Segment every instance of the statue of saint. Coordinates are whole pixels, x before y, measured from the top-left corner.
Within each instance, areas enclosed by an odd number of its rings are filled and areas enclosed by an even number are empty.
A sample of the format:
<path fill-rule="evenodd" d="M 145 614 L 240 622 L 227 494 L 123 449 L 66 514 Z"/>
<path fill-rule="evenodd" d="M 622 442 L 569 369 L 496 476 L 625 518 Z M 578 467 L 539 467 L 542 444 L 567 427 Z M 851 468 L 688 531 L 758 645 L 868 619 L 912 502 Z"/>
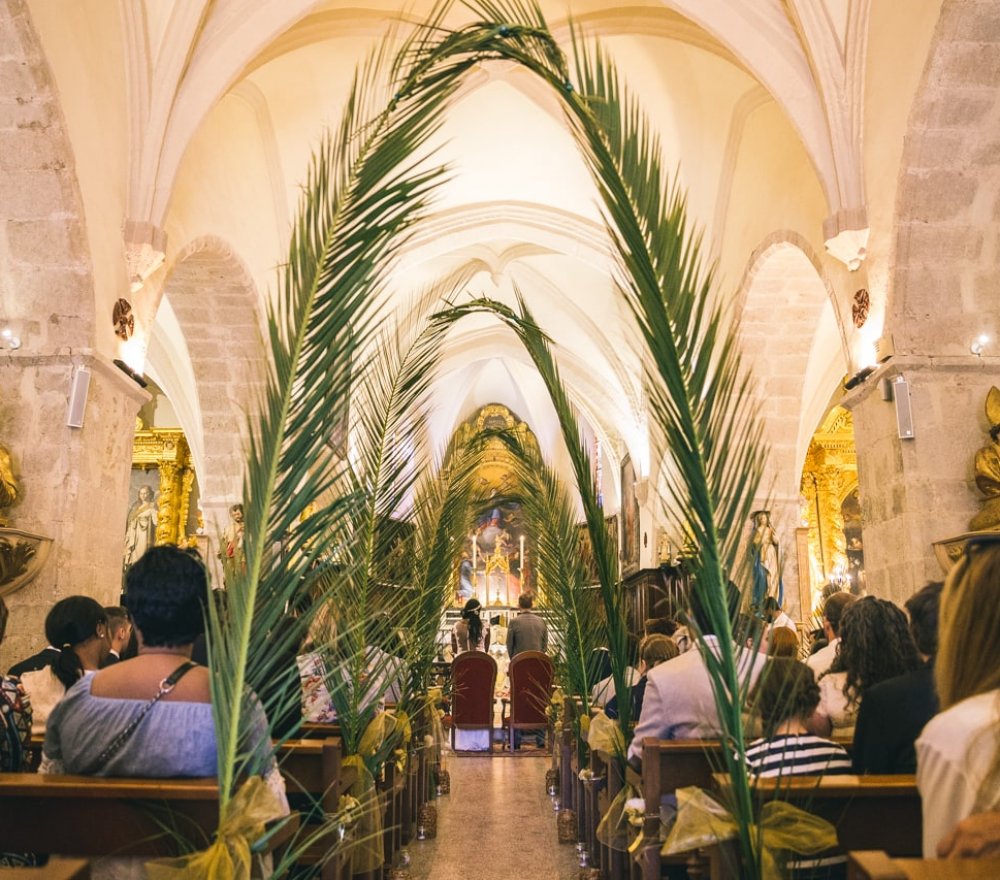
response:
<path fill-rule="evenodd" d="M 146 484 L 139 487 L 137 499 L 130 508 L 127 518 L 123 566 L 126 571 L 135 562 L 155 543 L 157 520 L 157 508 L 153 488 Z"/>
<path fill-rule="evenodd" d="M 228 588 L 235 583 L 239 574 L 245 571 L 246 563 L 243 541 L 244 535 L 244 511 L 241 502 L 230 506 L 230 523 L 222 533 L 218 556 L 222 563 L 224 587 Z"/>
<path fill-rule="evenodd" d="M 14 504 L 18 498 L 19 488 L 13 473 L 13 468 L 10 453 L 6 448 L 0 446 L 0 510 L 4 510 Z M 7 522 L 5 517 L 0 516 L 0 526 L 6 526 Z"/>
<path fill-rule="evenodd" d="M 459 600 L 464 601 L 472 597 L 474 592 L 473 581 L 473 573 L 471 560 L 467 551 L 463 551 L 462 554 L 459 569 L 459 584 L 457 593 Z"/>
<path fill-rule="evenodd" d="M 752 514 L 753 530 L 750 547 L 753 581 L 752 607 L 759 608 L 767 596 L 775 594 L 780 605 L 783 600 L 783 585 L 780 577 L 779 564 L 779 545 L 775 531 L 771 524 L 769 511 L 761 510 Z"/>
<path fill-rule="evenodd" d="M 981 511 L 970 522 L 970 528 L 977 531 L 1000 529 L 1000 389 L 993 385 L 987 396 L 985 410 L 990 427 L 989 432 L 991 442 L 977 451 L 974 463 L 976 485 L 985 497 Z"/>

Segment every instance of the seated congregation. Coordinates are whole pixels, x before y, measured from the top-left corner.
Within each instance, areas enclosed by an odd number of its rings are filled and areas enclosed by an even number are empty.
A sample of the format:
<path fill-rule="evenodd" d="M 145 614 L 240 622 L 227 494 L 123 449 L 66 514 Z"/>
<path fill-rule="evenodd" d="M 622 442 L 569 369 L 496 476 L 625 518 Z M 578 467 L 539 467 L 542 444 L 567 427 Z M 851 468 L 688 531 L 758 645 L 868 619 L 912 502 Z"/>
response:
<path fill-rule="evenodd" d="M 904 610 L 881 598 L 834 593 L 824 603 L 823 636 L 812 653 L 771 609 L 758 616 L 740 615 L 738 594 L 730 596 L 734 653 L 745 696 L 745 770 L 759 798 L 783 797 L 837 821 L 838 844 L 811 856 L 785 855 L 790 877 L 846 877 L 847 852 L 858 840 L 895 855 L 943 858 L 984 858 L 1000 854 L 1000 681 L 1000 609 L 994 599 L 1000 576 L 1000 545 L 974 546 L 958 561 L 945 584 L 929 584 L 909 599 Z M 2 680 L 2 770 L 15 775 L 31 768 L 32 749 L 43 737 L 38 773 L 101 777 L 208 777 L 216 774 L 217 756 L 209 669 L 190 660 L 210 595 L 200 559 L 170 546 L 151 548 L 128 572 L 126 615 L 80 596 L 56 603 L 46 620 L 47 649 L 13 667 Z M 592 667 L 591 709 L 615 720 L 626 698 L 636 727 L 626 754 L 643 794 L 646 826 L 635 860 L 607 862 L 611 877 L 672 875 L 670 857 L 661 857 L 660 820 L 677 806 L 684 781 L 671 753 L 700 754 L 699 785 L 723 793 L 733 780 L 711 775 L 726 766 L 721 723 L 709 665 L 725 648 L 694 589 L 688 609 L 648 623 L 626 677 L 628 694 L 616 694 L 606 652 L 595 652 Z M 497 669 L 476 604 L 465 608 L 455 634 L 458 649 L 452 667 L 453 742 L 459 750 L 480 736 L 492 747 Z M 545 741 L 553 682 L 545 630 L 530 622 L 508 669 L 510 706 L 504 711 L 505 747 L 514 751 L 536 736 Z M 283 736 L 296 735 L 304 720 L 331 726 L 337 719 L 336 702 L 318 645 L 337 636 L 331 620 L 319 614 L 290 668 L 299 707 Z M 289 812 L 285 781 L 275 758 L 287 745 L 254 698 L 242 742 L 246 773 L 261 778 L 277 814 Z M 400 662 L 378 662 L 374 652 L 364 681 L 344 681 L 356 698 L 384 704 L 404 678 Z M 571 789 L 586 776 L 561 731 L 552 754 L 560 769 L 563 810 L 580 809 L 591 794 Z M 860 816 L 860 792 L 895 798 L 898 809 L 882 823 Z M 377 625 L 365 634 L 374 651 L 391 658 Z M 411 825 L 420 799 L 385 821 Z M 111 858 L 99 864 L 111 876 L 136 859 Z M 589 808 L 591 827 L 578 829 L 583 839 L 595 835 L 602 810 Z M 7 864 L 32 864 L 34 855 L 14 852 L 1 856 Z M 809 790 L 787 786 L 790 776 L 809 780 Z M 851 821 L 864 821 L 864 834 L 855 834 Z M 8 620 L 0 602 L 0 637 Z M 135 656 L 123 646 L 134 632 Z M 516 700 L 519 683 L 532 699 Z M 610 760 L 595 747 L 592 760 Z"/>

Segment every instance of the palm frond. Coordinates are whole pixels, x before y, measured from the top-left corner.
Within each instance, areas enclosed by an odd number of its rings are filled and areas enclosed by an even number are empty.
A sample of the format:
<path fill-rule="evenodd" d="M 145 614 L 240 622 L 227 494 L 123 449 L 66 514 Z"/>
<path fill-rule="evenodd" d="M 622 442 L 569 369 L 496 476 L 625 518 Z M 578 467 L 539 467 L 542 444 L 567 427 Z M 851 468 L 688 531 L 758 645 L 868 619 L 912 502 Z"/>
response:
<path fill-rule="evenodd" d="M 518 312 L 500 302 L 482 299 L 455 306 L 446 316 L 448 320 L 459 320 L 463 315 L 478 312 L 492 314 L 513 330 L 531 358 L 541 377 L 555 409 L 581 501 L 591 542 L 602 604 L 607 618 L 606 633 L 616 693 L 623 694 L 628 692 L 627 668 L 631 660 L 621 592 L 618 588 L 618 560 L 593 480 L 590 456 L 582 441 L 582 433 L 573 407 L 560 375 L 549 341 L 534 319 L 523 298 L 518 291 Z M 630 701 L 622 701 L 619 723 L 628 736 L 631 730 Z"/>
<path fill-rule="evenodd" d="M 451 603 L 462 551 L 472 524 L 476 472 L 482 461 L 483 443 L 475 439 L 469 443 L 452 449 L 438 471 L 428 471 L 417 488 L 414 507 L 415 539 L 413 604 L 408 617 L 412 626 L 407 645 L 407 661 L 409 669 L 408 695 L 412 700 L 426 691 L 432 662 L 437 650 L 437 638 L 443 613 Z"/>
<path fill-rule="evenodd" d="M 463 44 L 477 44 L 481 57 L 502 57 L 519 63 L 547 82 L 563 102 L 566 117 L 596 186 L 619 264 L 619 283 L 646 345 L 647 382 L 661 448 L 669 458 L 667 512 L 682 534 L 690 537 L 699 552 L 693 563 L 695 588 L 719 639 L 720 654 L 702 650 L 713 680 L 717 706 L 727 740 L 742 754 L 745 742 L 741 710 L 748 683 L 740 680 L 727 603 L 727 580 L 737 561 L 739 538 L 757 492 L 766 452 L 748 373 L 741 364 L 735 326 L 712 296 L 712 274 L 702 259 L 700 236 L 689 227 L 683 190 L 661 168 L 660 147 L 638 102 L 620 84 L 615 67 L 600 48 L 593 49 L 574 31 L 575 85 L 536 3 L 513 0 L 471 0 L 468 5 L 486 20 L 464 29 Z M 739 816 L 746 819 L 740 839 L 747 866 L 758 863 L 755 846 L 748 829 L 752 809 L 746 777 L 736 754 L 726 750 Z M 536 359 L 536 364 L 552 393 L 550 365 Z M 527 328 L 520 334 L 531 348 L 542 335 Z M 585 494 L 584 503 L 592 533 L 599 531 Z M 578 460 L 571 437 L 566 437 L 576 469 Z M 562 402 L 557 394 L 552 396 L 562 421 Z"/>
<path fill-rule="evenodd" d="M 442 110 L 455 85 L 444 81 L 427 84 L 418 97 L 396 98 L 400 82 L 408 77 L 387 39 L 356 75 L 337 134 L 325 137 L 315 155 L 305 185 L 275 303 L 268 311 L 270 362 L 258 420 L 252 426 L 244 488 L 246 569 L 230 590 L 226 618 L 210 611 L 210 642 L 212 694 L 219 757 L 220 807 L 224 814 L 238 779 L 260 759 L 247 753 L 246 743 L 255 703 L 252 693 L 279 673 L 281 652 L 296 645 L 302 629 L 286 631 L 278 646 L 268 640 L 309 581 L 316 560 L 331 553 L 357 503 L 354 497 L 339 498 L 305 521 L 306 507 L 329 488 L 338 475 L 327 444 L 329 415 L 349 392 L 352 358 L 371 331 L 370 309 L 414 223 L 424 213 L 445 171 L 422 163 L 424 145 L 440 124 Z M 428 32 L 419 30 L 412 40 L 426 39 Z M 438 16 L 427 27 L 435 30 Z"/>
<path fill-rule="evenodd" d="M 585 568 L 581 557 L 575 505 L 566 487 L 537 451 L 526 449 L 511 438 L 519 500 L 523 508 L 528 529 L 534 537 L 535 569 L 545 609 L 562 639 L 562 650 L 557 666 L 566 694 L 578 695 L 583 703 L 584 713 L 590 715 L 590 681 L 589 670 L 594 650 L 606 646 L 608 640 L 606 615 L 593 590 L 587 589 Z"/>

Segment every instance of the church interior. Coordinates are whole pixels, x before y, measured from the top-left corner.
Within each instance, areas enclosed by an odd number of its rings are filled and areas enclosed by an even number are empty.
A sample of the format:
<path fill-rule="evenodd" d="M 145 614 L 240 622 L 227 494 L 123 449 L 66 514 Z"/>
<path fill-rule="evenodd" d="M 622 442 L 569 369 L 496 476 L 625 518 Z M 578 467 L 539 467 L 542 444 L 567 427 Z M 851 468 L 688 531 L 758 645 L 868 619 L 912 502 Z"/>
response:
<path fill-rule="evenodd" d="M 571 57 L 577 41 L 599 41 L 629 97 L 642 106 L 666 180 L 682 194 L 687 230 L 711 276 L 703 302 L 730 332 L 746 375 L 735 425 L 763 449 L 752 486 L 734 501 L 718 543 L 747 576 L 731 574 L 754 611 L 773 596 L 800 639 L 803 660 L 833 592 L 903 604 L 961 564 L 967 543 L 1000 530 L 1000 5 L 999 0 L 538 0 L 537 12 L 559 49 Z M 249 465 L 270 436 L 257 427 L 274 408 L 276 327 L 290 326 L 289 267 L 327 137 L 336 145 L 358 75 L 377 44 L 397 48 L 433 15 L 435 37 L 489 17 L 506 39 L 520 1 L 441 5 L 425 0 L 0 0 L 0 474 L 0 591 L 10 615 L 0 642 L 0 672 L 46 647 L 46 619 L 56 602 L 79 594 L 118 607 L 130 567 L 152 546 L 175 545 L 199 552 L 213 588 L 241 589 L 260 561 L 241 544 L 265 516 Z M 573 680 L 567 594 L 546 577 L 538 506 L 519 496 L 523 454 L 565 491 L 566 536 L 579 535 L 580 575 L 604 621 L 616 687 L 659 594 L 681 602 L 702 534 L 684 526 L 677 454 L 660 422 L 674 411 L 658 396 L 654 333 L 643 325 L 607 204 L 561 94 L 513 55 L 491 49 L 468 62 L 416 157 L 397 160 L 410 176 L 443 168 L 420 216 L 387 247 L 368 309 L 346 323 L 303 371 L 331 388 L 319 409 L 294 417 L 326 433 L 309 451 L 352 473 L 370 461 L 377 392 L 359 389 L 361 364 L 406 366 L 403 352 L 443 310 L 490 301 L 433 332 L 434 350 L 379 447 L 398 479 L 372 506 L 377 556 L 379 590 L 408 589 L 423 537 L 421 478 L 454 466 L 456 450 L 476 447 L 477 508 L 450 539 L 449 573 L 420 668 L 439 686 L 460 652 L 452 634 L 476 599 L 500 669 L 496 692 L 509 693 L 507 626 L 532 605 L 547 622 L 557 684 Z M 457 794 L 441 799 L 443 761 L 414 760 L 418 791 L 393 815 L 403 830 L 375 865 L 330 857 L 321 876 L 410 876 L 448 877 L 462 868 L 426 849 L 422 807 L 440 803 L 443 839 L 468 833 L 466 820 L 499 832 L 536 810 L 523 876 L 627 878 L 698 875 L 698 860 L 641 864 L 593 830 L 623 791 L 640 798 L 649 779 L 627 775 L 625 751 L 587 768 L 569 693 L 534 761 L 449 760 Z M 323 516 L 333 517 L 339 482 L 311 469 L 288 497 L 286 534 L 315 514 L 314 531 L 287 539 L 293 558 L 311 556 Z M 548 344 L 566 399 L 554 400 L 549 376 L 501 309 L 528 314 Z M 468 800 L 482 787 L 514 792 L 524 766 L 539 797 L 506 805 L 495 791 L 488 821 Z M 503 753 L 524 740 L 498 699 L 486 753 Z M 386 596 L 373 592 L 338 621 L 364 627 Z M 556 824 L 579 845 L 556 855 Z M 346 755 L 366 740 L 344 723 Z M 735 448 L 747 438 L 719 432 Z"/>

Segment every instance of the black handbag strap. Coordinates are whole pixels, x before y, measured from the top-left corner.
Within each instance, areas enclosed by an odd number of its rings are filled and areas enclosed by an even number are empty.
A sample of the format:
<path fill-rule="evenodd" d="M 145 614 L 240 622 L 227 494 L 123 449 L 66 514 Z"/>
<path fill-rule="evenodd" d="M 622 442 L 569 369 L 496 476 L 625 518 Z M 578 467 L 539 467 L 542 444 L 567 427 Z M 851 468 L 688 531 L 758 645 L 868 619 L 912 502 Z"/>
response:
<path fill-rule="evenodd" d="M 95 775 L 117 754 L 130 738 L 151 709 L 157 702 L 172 691 L 177 683 L 184 675 L 199 664 L 189 660 L 179 666 L 168 676 L 161 681 L 157 694 L 144 705 L 138 714 L 112 741 L 89 767 L 81 775 Z"/>

